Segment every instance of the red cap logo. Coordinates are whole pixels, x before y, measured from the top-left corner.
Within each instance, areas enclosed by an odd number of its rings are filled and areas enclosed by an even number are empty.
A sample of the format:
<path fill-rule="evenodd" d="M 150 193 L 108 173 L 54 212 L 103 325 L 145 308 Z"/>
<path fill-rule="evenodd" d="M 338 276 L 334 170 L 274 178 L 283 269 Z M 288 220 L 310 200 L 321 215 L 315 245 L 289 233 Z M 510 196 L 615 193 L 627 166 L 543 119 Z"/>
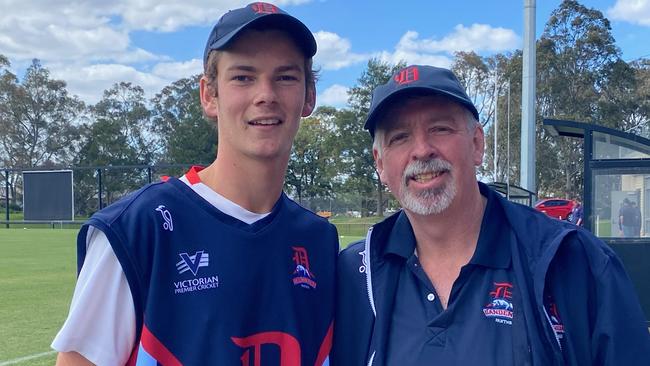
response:
<path fill-rule="evenodd" d="M 278 8 L 274 5 L 267 3 L 262 2 L 259 2 L 251 4 L 251 7 L 256 13 L 261 14 L 271 14 L 278 13 Z"/>
<path fill-rule="evenodd" d="M 394 76 L 394 81 L 399 85 L 407 84 L 419 80 L 419 74 L 418 69 L 416 66 L 412 66 L 403 69 L 398 73 Z"/>

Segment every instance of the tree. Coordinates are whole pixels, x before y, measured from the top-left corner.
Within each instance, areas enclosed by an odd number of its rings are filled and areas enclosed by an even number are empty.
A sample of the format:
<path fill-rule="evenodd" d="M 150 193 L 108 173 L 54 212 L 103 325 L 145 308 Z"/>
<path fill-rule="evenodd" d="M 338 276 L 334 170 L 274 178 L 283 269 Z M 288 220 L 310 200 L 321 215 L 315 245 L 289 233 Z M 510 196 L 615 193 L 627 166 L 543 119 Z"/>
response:
<path fill-rule="evenodd" d="M 311 117 L 303 119 L 301 123 L 293 145 L 286 176 L 285 185 L 288 191 L 296 195 L 299 203 L 303 204 L 303 199 L 331 197 L 332 191 L 332 183 L 336 174 L 334 169 L 335 161 L 333 152 L 334 148 L 333 125 L 333 120 L 336 110 L 331 107 L 319 107 Z"/>
<path fill-rule="evenodd" d="M 78 121 L 84 111 L 84 104 L 75 97 L 69 95 L 64 81 L 51 79 L 49 71 L 41 65 L 38 60 L 34 60 L 27 70 L 22 83 L 12 74 L 7 71 L 3 72 L 0 90 L 0 143 L 5 154 L 6 163 L 11 167 L 35 167 L 41 165 L 67 165 L 72 159 L 78 148 L 77 140 L 79 140 Z M 4 57 L 2 63 L 8 66 L 8 62 Z"/>
<path fill-rule="evenodd" d="M 5 166 L 12 168 L 24 168 L 42 166 L 69 165 L 79 147 L 79 122 L 85 110 L 84 104 L 75 97 L 68 94 L 65 81 L 52 79 L 48 70 L 42 66 L 38 60 L 34 60 L 27 70 L 22 81 L 5 69 L 0 76 L 0 158 Z M 15 186 L 21 176 L 16 173 L 9 176 L 9 181 L 13 203 L 16 204 L 19 193 Z M 8 59 L 1 55 L 0 60 L 0 69 L 10 66 Z"/>
<path fill-rule="evenodd" d="M 538 43 L 538 111 L 542 116 L 596 123 L 601 122 L 602 110 L 598 108 L 603 91 L 609 87 L 605 83 L 614 81 L 612 72 L 616 69 L 616 63 L 620 62 L 620 50 L 616 47 L 609 22 L 600 11 L 589 9 L 573 0 L 565 0 L 552 14 Z M 538 164 L 539 190 L 544 193 L 561 192 L 566 196 L 577 196 L 582 190 L 582 142 L 565 138 L 557 139 L 550 136 L 541 128 L 541 120 L 538 120 Z"/>
<path fill-rule="evenodd" d="M 157 146 L 157 154 L 162 162 L 185 164 L 208 164 L 213 161 L 216 153 L 217 138 L 215 124 L 204 118 L 199 96 L 199 86 L 200 74 L 189 78 L 181 79 L 166 87 L 153 98 L 153 128 L 160 140 Z"/>
<path fill-rule="evenodd" d="M 500 75 L 503 85 L 498 92 L 498 108 L 496 108 L 498 114 L 497 145 L 497 167 L 496 178 L 494 178 L 494 142 L 495 126 L 493 122 L 486 130 L 486 151 L 484 157 L 484 163 L 478 170 L 480 175 L 493 178 L 493 180 L 501 182 L 509 182 L 516 186 L 519 179 L 519 152 L 521 109 L 521 91 L 522 53 L 518 51 L 512 55 L 497 55 L 503 62 L 500 67 Z"/>
<path fill-rule="evenodd" d="M 454 60 L 451 68 L 461 83 L 465 88 L 468 95 L 476 107 L 480 117 L 480 121 L 484 127 L 493 120 L 495 109 L 495 103 L 497 96 L 503 95 L 508 80 L 504 76 L 508 61 L 508 55 L 498 54 L 484 57 L 480 56 L 474 52 L 457 52 L 454 56 Z"/>
<path fill-rule="evenodd" d="M 117 166 L 132 165 L 147 165 L 153 162 L 154 153 L 153 140 L 150 124 L 150 112 L 147 108 L 144 90 L 140 87 L 127 82 L 122 82 L 105 91 L 103 97 L 91 110 L 94 123 L 86 126 L 84 142 L 76 160 L 77 165 L 83 167 Z M 147 182 L 145 171 L 135 168 L 113 168 L 101 173 L 106 196 L 106 202 L 110 203 Z M 79 183 L 77 205 L 81 212 L 93 211 L 94 207 L 86 207 L 96 187 L 92 169 L 79 173 L 84 176 Z"/>
<path fill-rule="evenodd" d="M 373 91 L 376 87 L 387 82 L 394 73 L 405 66 L 404 62 L 394 65 L 372 58 L 368 63 L 367 67 L 358 80 L 356 85 L 349 90 L 349 100 L 350 110 L 342 111 L 337 117 L 335 133 L 337 137 L 339 154 L 342 160 L 343 174 L 347 177 L 343 186 L 344 190 L 356 192 L 364 197 L 371 197 L 374 190 L 376 195 L 376 215 L 383 215 L 384 203 L 384 190 L 375 167 L 372 151 L 372 140 L 368 133 L 362 128 L 369 110 Z M 369 209 L 365 201 L 362 214 L 366 214 Z"/>
<path fill-rule="evenodd" d="M 621 60 L 612 64 L 607 74 L 609 80 L 605 83 L 598 102 L 599 120 L 606 126 L 641 135 L 646 137 L 650 136 L 649 126 L 650 118 L 650 61 L 646 59 L 640 59 L 629 64 Z"/>

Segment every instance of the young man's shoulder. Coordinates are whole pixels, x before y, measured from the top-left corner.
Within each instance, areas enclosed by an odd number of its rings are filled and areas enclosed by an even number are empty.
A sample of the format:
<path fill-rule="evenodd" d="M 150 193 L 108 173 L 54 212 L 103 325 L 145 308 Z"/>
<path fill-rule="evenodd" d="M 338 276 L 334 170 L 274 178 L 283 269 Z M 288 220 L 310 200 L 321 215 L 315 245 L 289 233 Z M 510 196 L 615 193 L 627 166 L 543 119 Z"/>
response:
<path fill-rule="evenodd" d="M 156 205 L 164 200 L 167 201 L 165 197 L 171 197 L 178 196 L 177 190 L 168 182 L 157 182 L 146 185 L 135 191 L 129 193 L 117 201 L 98 211 L 92 215 L 92 219 L 98 219 L 109 223 L 124 215 L 129 214 L 140 213 L 143 208 L 153 207 L 153 211 L 161 205 L 154 207 L 151 205 Z"/>
<path fill-rule="evenodd" d="M 290 198 L 286 196 L 284 196 L 288 213 L 296 220 L 296 225 L 302 222 L 320 226 L 320 225 L 328 227 L 332 229 L 336 230 L 336 227 L 326 218 L 322 217 L 318 215 L 314 212 L 302 206 Z"/>

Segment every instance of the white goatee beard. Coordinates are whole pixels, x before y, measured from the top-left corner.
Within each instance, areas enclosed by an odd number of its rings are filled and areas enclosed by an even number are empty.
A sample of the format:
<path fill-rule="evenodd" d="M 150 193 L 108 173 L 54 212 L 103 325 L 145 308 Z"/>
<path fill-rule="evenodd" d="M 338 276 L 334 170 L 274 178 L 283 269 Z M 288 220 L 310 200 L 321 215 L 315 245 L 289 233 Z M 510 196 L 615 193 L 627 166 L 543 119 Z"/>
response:
<path fill-rule="evenodd" d="M 447 209 L 455 197 L 456 193 L 456 187 L 453 182 L 449 182 L 440 187 L 423 190 L 417 193 L 409 190 L 408 185 L 410 178 L 418 174 L 429 173 L 438 174 L 444 172 L 451 173 L 452 165 L 443 159 L 435 158 L 427 160 L 418 160 L 411 163 L 405 169 L 400 189 L 401 193 L 399 199 L 403 207 L 408 210 L 420 215 L 427 215 L 438 214 Z"/>

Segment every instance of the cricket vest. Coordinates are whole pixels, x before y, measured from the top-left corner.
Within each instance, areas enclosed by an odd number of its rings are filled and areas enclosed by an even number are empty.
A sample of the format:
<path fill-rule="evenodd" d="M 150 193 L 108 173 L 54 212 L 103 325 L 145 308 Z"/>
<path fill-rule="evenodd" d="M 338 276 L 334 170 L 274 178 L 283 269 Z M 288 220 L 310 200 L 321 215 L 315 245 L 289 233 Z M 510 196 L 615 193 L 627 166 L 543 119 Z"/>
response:
<path fill-rule="evenodd" d="M 78 238 L 78 268 L 82 266 L 85 255 L 88 226 L 97 227 L 106 234 L 126 276 L 134 301 L 138 339 L 128 364 L 147 365 L 207 365 L 278 366 L 322 365 L 327 362 L 331 344 L 334 296 L 335 265 L 338 252 L 338 237 L 335 227 L 282 194 L 269 215 L 250 225 L 222 213 L 177 179 L 172 178 L 165 182 L 151 184 L 98 212 L 83 226 Z"/>

